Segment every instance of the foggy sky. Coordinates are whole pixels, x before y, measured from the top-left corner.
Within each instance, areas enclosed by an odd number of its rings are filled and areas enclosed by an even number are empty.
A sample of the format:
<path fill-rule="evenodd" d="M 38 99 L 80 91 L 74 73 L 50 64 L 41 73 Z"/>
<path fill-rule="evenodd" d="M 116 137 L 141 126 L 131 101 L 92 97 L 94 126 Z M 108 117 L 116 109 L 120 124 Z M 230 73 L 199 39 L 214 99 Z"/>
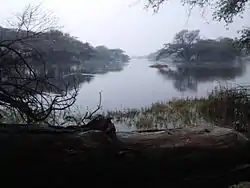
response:
<path fill-rule="evenodd" d="M 229 26 L 229 30 L 226 30 L 224 23 L 213 22 L 208 9 L 203 18 L 200 10 L 194 10 L 190 17 L 188 18 L 187 8 L 181 6 L 178 0 L 173 0 L 165 4 L 158 14 L 154 14 L 152 10 L 145 10 L 143 0 L 140 2 L 137 0 L 55 0 L 0 0 L 0 23 L 3 24 L 5 20 L 10 18 L 14 12 L 22 11 L 25 6 L 30 3 L 35 5 L 42 2 L 42 7 L 51 11 L 59 18 L 59 24 L 64 26 L 62 30 L 69 33 L 82 41 L 87 41 L 94 45 L 105 45 L 110 48 L 120 48 L 124 50 L 130 55 L 144 55 L 153 52 L 162 47 L 164 43 L 170 42 L 175 34 L 182 29 L 200 29 L 202 36 L 209 38 L 216 38 L 222 36 L 227 36 L 232 37 L 236 36 L 238 30 L 247 25 L 250 20 L 244 19 L 239 19 L 233 24 Z"/>

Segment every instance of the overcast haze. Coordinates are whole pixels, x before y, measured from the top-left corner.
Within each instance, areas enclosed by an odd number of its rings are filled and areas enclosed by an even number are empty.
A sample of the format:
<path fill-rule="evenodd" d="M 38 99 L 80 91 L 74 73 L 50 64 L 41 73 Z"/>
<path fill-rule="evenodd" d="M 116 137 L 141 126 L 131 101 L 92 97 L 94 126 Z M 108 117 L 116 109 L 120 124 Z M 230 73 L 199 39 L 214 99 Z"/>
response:
<path fill-rule="evenodd" d="M 210 12 L 207 12 L 204 19 L 201 15 L 199 10 L 195 10 L 189 18 L 185 7 L 180 5 L 178 0 L 173 0 L 165 5 L 158 14 L 153 14 L 152 10 L 146 11 L 144 8 L 143 0 L 140 2 L 137 0 L 72 0 L 68 1 L 64 0 L 46 0 L 42 1 L 33 0 L 0 0 L 1 4 L 0 9 L 0 13 L 1 23 L 3 24 L 5 20 L 11 17 L 12 13 L 20 11 L 28 4 L 38 4 L 42 2 L 43 8 L 50 10 L 60 19 L 59 24 L 64 26 L 62 30 L 68 32 L 72 35 L 77 37 L 81 40 L 90 42 L 93 46 L 100 45 L 105 45 L 110 48 L 120 48 L 124 50 L 130 55 L 144 55 L 153 52 L 162 47 L 164 43 L 171 41 L 175 33 L 184 28 L 191 29 L 200 29 L 203 37 L 216 38 L 220 36 L 236 36 L 238 30 L 250 21 L 245 19 L 243 20 L 239 19 L 233 24 L 229 26 L 229 30 L 226 30 L 223 23 L 213 22 L 211 20 Z"/>

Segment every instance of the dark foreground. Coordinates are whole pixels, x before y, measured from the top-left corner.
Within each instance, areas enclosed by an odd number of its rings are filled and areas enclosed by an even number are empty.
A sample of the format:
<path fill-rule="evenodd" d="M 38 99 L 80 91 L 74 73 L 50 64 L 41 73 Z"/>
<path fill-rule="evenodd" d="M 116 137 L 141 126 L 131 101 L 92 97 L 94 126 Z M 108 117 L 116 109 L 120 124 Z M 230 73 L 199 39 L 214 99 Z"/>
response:
<path fill-rule="evenodd" d="M 136 133 L 131 135 L 113 137 L 102 131 L 97 131 L 93 130 L 85 132 L 66 129 L 49 129 L 45 128 L 33 129 L 23 127 L 10 129 L 3 126 L 0 131 L 0 143 L 1 153 L 0 157 L 1 169 L 1 181 L 4 186 L 5 181 L 9 187 L 13 184 L 24 186 L 28 185 L 49 187 L 62 186 L 74 187 L 77 186 L 117 186 L 115 187 L 125 186 L 184 187 L 225 187 L 243 181 L 250 180 L 249 146 L 248 139 L 239 133 L 228 129 L 217 128 L 209 129 L 182 129 L 169 131 Z"/>

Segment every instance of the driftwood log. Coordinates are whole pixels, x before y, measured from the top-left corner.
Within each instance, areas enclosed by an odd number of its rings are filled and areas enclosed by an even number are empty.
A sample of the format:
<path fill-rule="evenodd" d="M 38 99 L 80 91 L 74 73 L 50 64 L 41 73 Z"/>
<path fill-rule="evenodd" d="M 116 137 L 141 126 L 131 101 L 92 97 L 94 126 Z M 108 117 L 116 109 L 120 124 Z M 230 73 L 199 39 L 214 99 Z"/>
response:
<path fill-rule="evenodd" d="M 108 131 L 98 129 L 98 125 L 92 126 L 95 128 L 86 130 L 69 128 L 42 127 L 13 125 L 0 125 L 0 146 L 1 150 L 0 161 L 3 173 L 2 180 L 6 180 L 11 177 L 14 180 L 20 179 L 20 183 L 28 180 L 32 185 L 56 186 L 77 183 L 81 182 L 85 184 L 113 185 L 132 185 L 136 182 L 142 185 L 164 185 L 170 187 L 227 187 L 232 184 L 242 181 L 248 180 L 250 173 L 250 160 L 249 139 L 240 133 L 230 129 L 217 127 L 205 128 L 190 128 L 170 130 L 152 131 L 145 131 L 125 133 L 115 133 L 113 129 L 108 119 Z M 99 121 L 101 127 L 105 127 L 103 121 Z"/>

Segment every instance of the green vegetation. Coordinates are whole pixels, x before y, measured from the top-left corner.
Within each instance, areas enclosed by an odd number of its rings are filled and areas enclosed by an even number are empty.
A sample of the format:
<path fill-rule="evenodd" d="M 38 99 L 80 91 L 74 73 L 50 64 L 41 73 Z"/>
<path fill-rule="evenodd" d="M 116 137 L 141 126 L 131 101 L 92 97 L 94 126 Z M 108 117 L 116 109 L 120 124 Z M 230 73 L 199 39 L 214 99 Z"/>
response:
<path fill-rule="evenodd" d="M 2 123 L 47 123 L 51 125 L 83 125 L 99 109 L 100 103 L 96 111 L 84 114 L 73 107 L 78 93 L 77 86 L 69 89 L 66 83 L 64 91 L 48 78 L 53 76 L 61 82 L 63 77 L 71 72 L 72 66 L 81 73 L 86 72 L 92 73 L 108 67 L 117 68 L 114 64 L 127 62 L 129 59 L 121 49 L 109 49 L 104 46 L 93 47 L 87 43 L 83 43 L 75 38 L 54 29 L 44 30 L 40 32 L 30 30 L 28 26 L 33 19 L 27 20 L 27 16 L 31 16 L 37 8 L 27 9 L 21 17 L 20 27 L 16 30 L 1 28 L 0 55 L 1 69 L 0 102 Z M 83 135 L 66 136 L 62 134 L 41 134 L 34 136 L 27 134 L 11 134 L 7 136 L 1 136 L 3 152 L 1 162 L 10 161 L 15 164 L 24 165 L 19 174 L 31 175 L 21 179 L 45 178 L 50 177 L 58 183 L 58 178 L 68 179 L 73 176 L 76 181 L 84 177 L 83 170 L 89 175 L 94 177 L 89 168 L 99 173 L 103 166 L 105 170 L 97 175 L 103 174 L 109 177 L 115 177 L 106 172 L 111 167 L 108 162 L 113 161 L 119 156 L 119 161 L 125 161 L 124 166 L 129 167 L 134 166 L 134 162 L 138 165 L 131 175 L 136 179 L 144 174 L 143 183 L 149 174 L 156 176 L 160 179 L 168 177 L 156 168 L 154 162 L 152 166 L 144 158 L 152 160 L 156 157 L 147 153 L 146 157 L 139 152 L 135 151 L 135 156 L 128 156 L 124 160 L 120 160 L 127 151 L 118 154 L 114 152 L 110 142 L 106 138 L 105 133 L 101 132 L 102 138 L 92 132 L 88 134 L 101 143 L 101 149 L 96 153 L 86 149 L 85 145 L 95 146 L 95 144 L 82 140 Z M 211 92 L 208 97 L 198 98 L 174 99 L 170 101 L 153 103 L 150 107 L 138 109 L 126 109 L 118 111 L 111 111 L 106 114 L 114 117 L 116 121 L 128 123 L 138 129 L 170 128 L 188 126 L 221 126 L 232 127 L 239 131 L 245 132 L 249 130 L 249 108 L 250 103 L 248 87 L 237 87 L 233 88 L 221 87 Z M 211 56 L 227 61 L 237 56 L 239 52 L 231 47 L 232 39 L 222 39 L 218 41 L 204 40 L 196 40 L 198 31 L 182 31 L 174 44 L 168 44 L 167 54 L 175 54 L 177 58 L 190 62 L 194 56 L 196 61 L 212 61 Z M 53 161 L 63 161 L 64 169 L 60 164 L 51 172 L 49 166 L 44 165 L 43 161 L 52 161 L 52 165 L 57 163 Z M 26 161 L 36 161 L 38 166 L 31 165 L 31 171 Z M 184 169 L 174 166 L 174 175 Z M 103 145 L 103 135 L 108 143 L 108 148 Z M 188 42 L 181 41 L 184 35 L 188 35 Z M 77 161 L 85 162 L 83 166 L 75 165 Z M 117 167 L 114 172 L 119 174 L 122 168 Z M 186 163 L 187 158 L 183 159 L 176 157 L 178 161 L 182 160 Z M 42 142 L 38 139 L 39 135 L 45 138 Z M 108 153 L 112 150 L 111 157 L 107 157 Z M 40 173 L 34 173 L 34 168 Z M 124 178 L 125 173 L 118 178 Z M 211 50 L 217 46 L 217 50 Z M 47 185 L 52 182 L 48 180 Z M 93 162 L 98 165 L 93 166 Z M 27 29 L 24 32 L 23 27 Z M 40 183 L 41 179 L 36 181 Z"/>
<path fill-rule="evenodd" d="M 248 0 L 238 0 L 236 1 L 224 0 L 181 0 L 182 5 L 187 7 L 191 14 L 194 8 L 200 8 L 201 10 L 201 14 L 209 8 L 212 12 L 213 18 L 215 21 L 227 23 L 225 24 L 228 25 L 234 22 L 236 17 L 244 18 L 245 13 L 250 10 L 248 8 L 250 1 Z M 241 36 L 236 40 L 237 46 L 241 48 L 244 52 L 249 52 L 250 43 L 249 38 L 250 34 L 250 30 L 247 26 L 243 26 L 243 28 L 239 28 Z M 156 12 L 158 12 L 161 7 L 169 0 L 160 0 L 162 1 L 154 0 L 146 0 L 146 6 L 147 8 L 151 8 Z"/>
<path fill-rule="evenodd" d="M 60 32 L 56 26 L 54 17 L 46 11 L 42 11 L 40 6 L 34 6 L 28 5 L 23 12 L 16 14 L 16 21 L 10 23 L 10 28 L 0 27 L 0 88 L 0 105 L 2 112 L 4 118 L 13 116 L 15 122 L 36 123 L 49 122 L 52 115 L 53 119 L 59 113 L 64 113 L 75 103 L 80 83 L 91 80 L 93 76 L 89 75 L 98 72 L 104 73 L 110 71 L 121 70 L 125 63 L 129 61 L 129 57 L 120 49 L 109 49 L 104 46 L 93 47 L 88 43 L 84 43 L 66 33 Z M 87 77 L 82 73 L 88 73 Z"/>
<path fill-rule="evenodd" d="M 115 123 L 124 123 L 133 129 L 144 130 L 158 129 L 187 127 L 206 126 L 219 126 L 233 128 L 241 132 L 245 132 L 249 131 L 250 119 L 250 87 L 246 86 L 238 86 L 236 87 L 219 87 L 214 89 L 207 97 L 197 98 L 193 98 L 173 99 L 169 101 L 162 101 L 154 103 L 148 107 L 129 109 L 123 109 L 104 112 L 102 115 L 113 117 Z M 51 113 L 45 121 L 39 123 L 47 123 L 51 125 L 82 125 L 82 121 L 86 115 L 80 107 L 76 105 L 70 107 L 59 113 Z M 0 111 L 2 115 L 1 120 L 2 123 L 25 123 L 16 111 L 7 109 L 4 109 Z"/>
<path fill-rule="evenodd" d="M 189 125 L 195 125 L 198 120 L 201 120 L 211 125 L 215 125 L 233 127 L 238 130 L 242 131 L 249 130 L 249 93 L 248 86 L 238 86 L 234 88 L 229 88 L 225 87 L 217 88 L 206 97 L 198 99 L 179 99 L 169 102 L 164 103 L 164 107 L 168 109 L 174 105 L 175 112 L 184 114 L 183 123 L 188 122 Z M 240 32 L 240 37 L 235 39 L 223 38 L 216 40 L 205 39 L 200 39 L 199 30 L 190 31 L 186 30 L 183 30 L 177 33 L 172 43 L 166 45 L 165 48 L 158 51 L 156 53 L 150 54 L 149 58 L 154 60 L 157 59 L 163 59 L 167 57 L 172 56 L 175 60 L 185 62 L 204 62 L 211 61 L 215 62 L 226 61 L 233 61 L 237 56 L 248 53 L 250 48 L 249 41 L 250 32 L 249 28 L 243 28 Z M 202 12 L 209 8 L 212 10 L 214 20 L 228 24 L 232 23 L 236 17 L 242 17 L 247 10 L 250 0 L 244 0 L 232 1 L 224 0 L 199 0 L 195 1 L 191 0 L 181 0 L 183 6 L 187 6 L 191 13 L 194 8 L 200 8 Z M 157 1 L 159 0 L 146 0 L 146 8 L 151 8 L 157 13 L 161 7 L 167 0 Z M 170 75 L 179 75 L 172 71 Z"/>
<path fill-rule="evenodd" d="M 242 55 L 242 51 L 234 46 L 235 42 L 232 38 L 220 38 L 215 40 L 211 39 L 201 39 L 199 34 L 200 32 L 199 30 L 195 30 L 191 31 L 187 30 L 182 30 L 176 34 L 172 43 L 165 44 L 164 48 L 154 53 L 149 56 L 150 59 L 160 60 L 165 58 L 170 57 L 175 61 L 187 63 L 188 62 L 199 62 L 197 63 L 206 62 L 212 63 L 225 62 L 232 62 L 238 57 Z"/>
<path fill-rule="evenodd" d="M 121 64 L 129 61 L 129 57 L 120 49 L 110 49 L 104 46 L 100 46 L 94 47 L 91 44 L 82 42 L 75 37 L 69 35 L 58 30 L 49 30 L 43 33 L 31 32 L 29 34 L 30 36 L 26 39 L 24 44 L 19 44 L 16 48 L 23 51 L 27 53 L 31 51 L 31 49 L 35 49 L 39 52 L 43 59 L 47 64 L 47 68 L 53 76 L 58 72 L 69 73 L 72 71 L 72 67 L 76 66 L 81 68 L 82 72 L 89 73 L 93 72 L 98 69 L 104 69 L 110 67 L 114 64 L 118 64 L 121 68 Z M 27 32 L 24 30 L 20 30 L 17 32 L 17 30 L 0 27 L 0 35 L 1 41 L 12 41 L 21 38 L 22 40 Z M 30 62 L 35 65 L 35 58 Z"/>
<path fill-rule="evenodd" d="M 245 131 L 249 130 L 250 116 L 250 104 L 249 87 L 238 86 L 240 87 L 219 87 L 209 93 L 208 97 L 198 98 L 174 99 L 170 101 L 154 103 L 149 107 L 138 109 L 127 109 L 109 112 L 107 113 L 111 116 L 116 118 L 114 120 L 123 122 L 137 129 L 149 129 L 172 128 L 176 128 L 188 126 L 219 126 L 233 128 L 239 131 Z"/>

